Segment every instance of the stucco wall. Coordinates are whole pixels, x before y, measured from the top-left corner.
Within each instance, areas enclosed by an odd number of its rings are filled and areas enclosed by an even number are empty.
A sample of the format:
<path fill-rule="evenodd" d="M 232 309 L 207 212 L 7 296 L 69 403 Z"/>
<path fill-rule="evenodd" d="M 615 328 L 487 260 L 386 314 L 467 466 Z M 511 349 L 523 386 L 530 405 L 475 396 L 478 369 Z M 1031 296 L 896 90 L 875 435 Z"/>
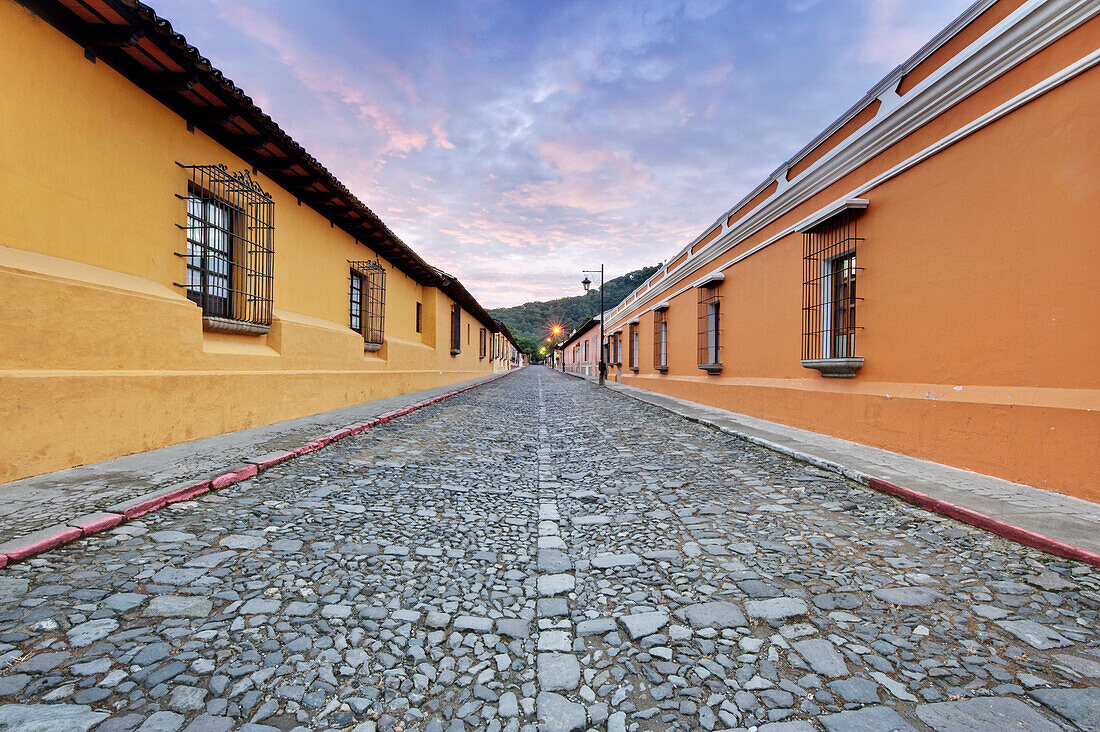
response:
<path fill-rule="evenodd" d="M 8 31 L 0 48 L 0 94 L 8 102 L 0 105 L 0 373 L 0 482 L 192 439 L 493 373 L 495 361 L 478 357 L 478 322 L 463 311 L 462 353 L 450 356 L 450 298 L 433 288 L 421 286 L 386 262 L 385 346 L 377 353 L 364 353 L 362 336 L 348 329 L 348 260 L 374 259 L 377 255 L 262 175 L 256 177 L 275 202 L 274 318 L 270 333 L 258 337 L 203 332 L 200 309 L 174 283 L 183 281 L 184 222 L 187 173 L 175 164 L 224 164 L 237 171 L 249 167 L 104 64 L 88 62 L 80 46 L 12 2 L 0 2 L 0 26 Z M 423 303 L 423 333 L 415 332 L 415 302 Z"/>
<path fill-rule="evenodd" d="M 640 372 L 622 371 L 624 383 L 989 474 L 1100 501 L 1100 462 L 1091 454 L 1100 428 L 1100 308 L 1095 307 L 1100 285 L 1100 254 L 1095 233 L 1100 200 L 1100 107 L 1100 69 L 1095 66 L 862 194 L 871 203 L 859 219 L 858 326 L 863 367 L 852 380 L 826 379 L 801 366 L 802 236 L 791 233 L 724 270 L 721 374 L 708 375 L 697 368 L 697 293 L 687 285 L 702 274 L 719 268 L 817 210 L 1095 50 L 1100 40 L 1100 23 L 1093 18 L 710 262 L 665 293 L 645 293 L 609 318 L 609 329 L 640 316 Z M 661 375 L 652 369 L 653 303 L 669 299 L 669 373 Z"/>

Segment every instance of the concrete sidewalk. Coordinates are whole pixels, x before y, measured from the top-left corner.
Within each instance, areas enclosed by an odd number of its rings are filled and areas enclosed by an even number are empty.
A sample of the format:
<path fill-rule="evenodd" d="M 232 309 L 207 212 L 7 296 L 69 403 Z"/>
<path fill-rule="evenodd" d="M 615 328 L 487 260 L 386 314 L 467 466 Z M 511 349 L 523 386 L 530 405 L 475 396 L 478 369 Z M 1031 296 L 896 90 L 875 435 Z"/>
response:
<path fill-rule="evenodd" d="M 666 409 L 691 420 L 706 424 L 773 450 L 841 474 L 864 484 L 879 480 L 982 514 L 993 519 L 1100 555 L 1100 504 L 868 446 L 861 444 L 659 394 L 608 381 L 608 388 L 641 401 Z"/>
<path fill-rule="evenodd" d="M 70 520 L 77 516 L 102 511 L 106 506 L 133 498 L 155 489 L 230 469 L 266 453 L 294 449 L 323 435 L 350 425 L 362 423 L 449 392 L 496 378 L 500 373 L 486 377 L 363 403 L 331 411 L 181 443 L 105 461 L 0 484 L 0 543 Z"/>

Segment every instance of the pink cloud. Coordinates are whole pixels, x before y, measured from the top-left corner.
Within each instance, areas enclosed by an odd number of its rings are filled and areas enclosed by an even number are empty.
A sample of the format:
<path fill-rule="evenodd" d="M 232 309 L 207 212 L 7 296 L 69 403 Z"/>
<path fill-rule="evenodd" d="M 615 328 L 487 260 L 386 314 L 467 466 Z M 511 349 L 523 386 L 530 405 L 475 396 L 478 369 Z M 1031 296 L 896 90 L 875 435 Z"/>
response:
<path fill-rule="evenodd" d="M 454 151 L 455 147 L 451 142 L 444 127 L 445 122 L 441 120 L 432 125 L 432 133 L 437 145 L 442 148 Z"/>
<path fill-rule="evenodd" d="M 590 147 L 562 139 L 537 141 L 536 149 L 546 165 L 558 175 L 555 179 L 521 185 L 507 194 L 508 199 L 523 206 L 534 208 L 561 206 L 580 210 L 595 214 L 606 213 L 634 205 L 652 186 L 653 174 L 647 167 L 637 162 L 625 151 Z"/>
<path fill-rule="evenodd" d="M 412 151 L 423 149 L 429 138 L 412 124 L 370 100 L 381 95 L 365 87 L 364 76 L 351 81 L 323 58 L 309 48 L 291 31 L 265 15 L 242 4 L 221 4 L 220 17 L 230 23 L 247 36 L 271 49 L 293 77 L 311 92 L 333 99 L 350 108 L 357 117 L 367 123 L 382 136 L 384 143 L 377 155 L 382 158 L 389 154 L 403 156 Z M 420 98 L 408 77 L 393 68 L 391 64 L 380 64 L 381 68 L 400 91 L 413 103 Z"/>

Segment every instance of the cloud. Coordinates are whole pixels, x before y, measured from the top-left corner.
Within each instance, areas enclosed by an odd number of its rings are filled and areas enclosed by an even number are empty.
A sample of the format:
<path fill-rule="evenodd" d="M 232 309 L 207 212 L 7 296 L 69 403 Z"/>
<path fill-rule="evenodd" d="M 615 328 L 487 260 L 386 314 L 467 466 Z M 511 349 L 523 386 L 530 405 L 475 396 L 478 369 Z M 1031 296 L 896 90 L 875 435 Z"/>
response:
<path fill-rule="evenodd" d="M 266 14 L 255 10 L 242 3 L 220 3 L 219 16 L 240 32 L 269 48 L 285 68 L 309 93 L 337 101 L 352 110 L 358 119 L 368 124 L 380 134 L 384 144 L 374 152 L 381 158 L 391 154 L 403 155 L 423 148 L 430 137 L 389 108 L 385 108 L 371 100 L 378 96 L 368 77 L 350 78 L 329 63 L 322 52 L 307 45 L 295 31 L 281 25 Z M 409 102 L 414 104 L 420 99 L 408 77 L 389 64 L 381 64 L 384 74 Z"/>
<path fill-rule="evenodd" d="M 447 133 L 444 127 L 445 122 L 441 120 L 432 125 L 432 134 L 438 146 L 450 150 L 454 150 L 455 147 L 448 138 Z"/>
<path fill-rule="evenodd" d="M 458 276 L 486 307 L 579 293 L 580 270 L 606 264 L 610 277 L 670 258 L 963 8 L 967 0 L 787 0 L 770 4 L 717 0 L 563 0 L 551 3 L 425 0 L 418 3 L 299 3 L 286 0 L 158 0 L 156 8 L 428 261 Z"/>
<path fill-rule="evenodd" d="M 860 63 L 889 66 L 901 63 L 918 50 L 944 25 L 941 7 L 931 6 L 924 0 L 877 0 L 869 5 L 866 22 L 852 54 Z M 945 5 L 959 5 L 958 13 L 969 3 L 956 2 Z"/>
<path fill-rule="evenodd" d="M 652 186 L 653 176 L 649 169 L 633 160 L 627 151 L 584 146 L 568 139 L 539 140 L 535 145 L 543 160 L 555 175 L 554 179 L 521 185 L 506 195 L 509 200 L 529 208 L 565 207 L 595 214 L 604 213 L 628 207 L 636 203 L 638 195 Z"/>

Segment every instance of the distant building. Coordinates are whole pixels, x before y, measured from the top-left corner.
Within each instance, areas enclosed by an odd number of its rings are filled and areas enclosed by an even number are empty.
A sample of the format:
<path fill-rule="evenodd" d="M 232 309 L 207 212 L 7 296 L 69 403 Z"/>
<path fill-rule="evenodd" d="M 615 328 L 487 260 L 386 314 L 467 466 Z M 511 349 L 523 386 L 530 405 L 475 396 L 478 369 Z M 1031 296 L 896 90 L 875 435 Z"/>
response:
<path fill-rule="evenodd" d="M 1 482 L 424 388 L 467 380 L 521 364 L 515 342 L 455 278 L 430 266 L 151 9 L 130 0 L 2 2 L 0 8 L 3 105 L 0 109 L 0 343 Z"/>
<path fill-rule="evenodd" d="M 600 321 L 598 316 L 594 316 L 580 326 L 562 343 L 565 371 L 571 374 L 588 378 L 598 378 Z"/>
<path fill-rule="evenodd" d="M 621 379 L 630 385 L 1086 498 L 1100 500 L 1100 462 L 1094 454 L 1100 429 L 1100 237 L 1100 105 L 1100 3 L 1084 1 L 982 0 L 974 5 L 684 248 L 609 314 L 606 327 Z"/>

